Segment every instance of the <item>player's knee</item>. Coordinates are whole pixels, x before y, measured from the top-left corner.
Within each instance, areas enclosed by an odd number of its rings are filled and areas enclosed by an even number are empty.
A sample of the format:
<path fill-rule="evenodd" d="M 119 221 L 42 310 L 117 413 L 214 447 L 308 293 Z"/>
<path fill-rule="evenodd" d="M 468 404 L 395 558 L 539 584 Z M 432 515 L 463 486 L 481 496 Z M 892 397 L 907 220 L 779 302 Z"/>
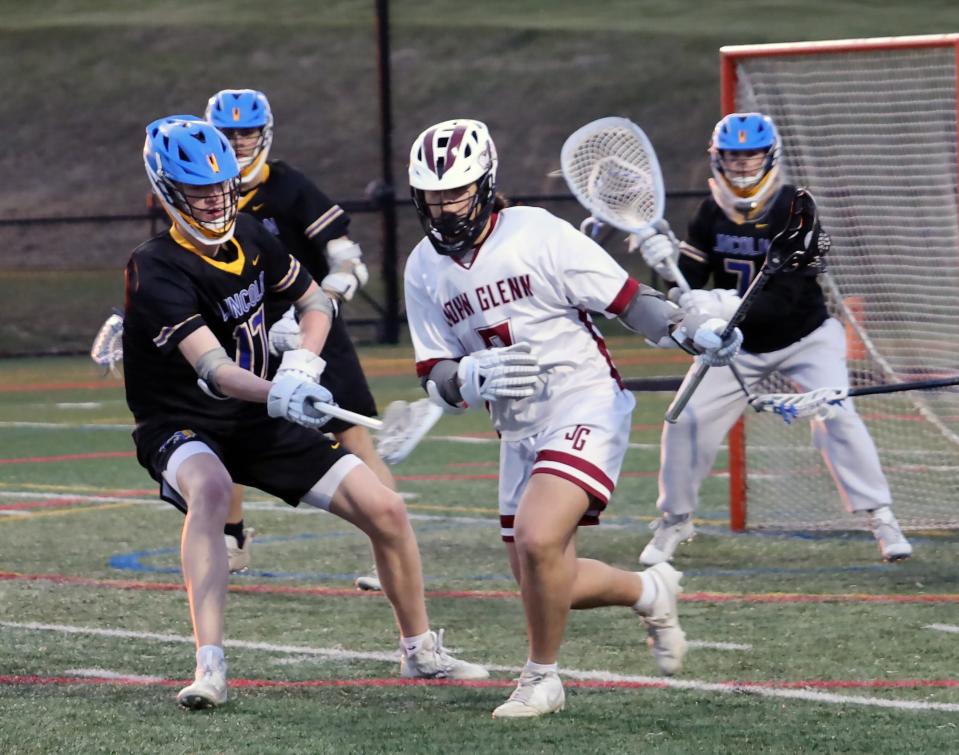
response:
<path fill-rule="evenodd" d="M 365 507 L 368 522 L 373 534 L 384 536 L 394 536 L 401 533 L 405 534 L 409 527 L 409 523 L 405 505 L 399 494 L 383 485 L 379 485 L 377 491 L 370 496 Z"/>
<path fill-rule="evenodd" d="M 561 542 L 550 533 L 534 526 L 518 524 L 514 531 L 514 536 L 517 553 L 525 563 L 547 561 L 561 555 L 563 550 Z"/>
<path fill-rule="evenodd" d="M 195 517 L 199 516 L 225 520 L 230 508 L 233 499 L 234 491 L 233 485 L 229 478 L 208 477 L 194 483 L 189 490 L 186 497 L 189 513 Z"/>

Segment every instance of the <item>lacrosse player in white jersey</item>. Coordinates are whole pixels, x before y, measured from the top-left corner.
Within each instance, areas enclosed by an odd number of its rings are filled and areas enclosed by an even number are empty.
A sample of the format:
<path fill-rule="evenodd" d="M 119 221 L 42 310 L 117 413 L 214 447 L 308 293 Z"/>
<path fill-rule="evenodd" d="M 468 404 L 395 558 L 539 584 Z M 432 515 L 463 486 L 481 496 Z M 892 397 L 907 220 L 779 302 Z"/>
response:
<path fill-rule="evenodd" d="M 665 562 L 642 572 L 623 571 L 596 560 L 576 558 L 576 527 L 596 523 L 614 489 L 628 443 L 634 397 L 626 390 L 589 312 L 620 318 L 627 326 L 655 341 L 673 336 L 696 346 L 712 364 L 728 364 L 742 340 L 738 330 L 723 343 L 718 336 L 726 322 L 713 318 L 689 317 L 653 290 L 637 283 L 593 241 L 541 208 L 507 207 L 494 188 L 498 156 L 485 124 L 463 119 L 442 122 L 424 131 L 412 145 L 409 174 L 414 203 L 426 235 L 409 257 L 404 276 L 406 307 L 420 377 L 429 396 L 449 413 L 487 407 L 502 439 L 499 484 L 501 531 L 512 572 L 520 585 L 528 629 L 529 657 L 514 693 L 492 713 L 495 718 L 532 717 L 561 710 L 566 702 L 556 664 L 569 610 L 618 605 L 633 609 L 645 623 L 653 655 L 663 674 L 680 670 L 687 644 L 676 614 L 681 574 Z"/>
<path fill-rule="evenodd" d="M 815 205 L 808 193 L 784 183 L 779 168 L 781 141 L 772 119 L 759 113 L 735 113 L 722 118 L 714 129 L 709 150 L 713 177 L 709 181 L 712 196 L 704 200 L 689 225 L 687 240 L 677 246 L 668 226 L 642 240 L 639 247 L 647 263 L 668 281 L 674 279 L 667 260 L 678 258 L 678 268 L 693 289 L 704 286 L 712 276 L 715 291 L 693 291 L 680 298 L 681 305 L 729 318 L 739 301 L 728 288 L 742 293 L 759 271 L 771 245 L 782 242 L 776 236 L 787 224 L 797 196 L 804 193 L 809 213 L 809 232 L 796 236 L 794 246 L 780 251 L 802 253 L 798 264 L 773 276 L 756 298 L 741 325 L 744 336 L 743 352 L 735 361 L 741 375 L 750 386 L 777 370 L 806 391 L 824 387 L 848 387 L 845 334 L 840 322 L 829 316 L 817 278 L 830 242 L 816 219 Z M 664 423 L 657 507 L 663 516 L 653 522 L 654 536 L 639 556 L 641 564 L 652 565 L 671 560 L 678 545 L 694 536 L 692 517 L 697 507 L 700 486 L 712 467 L 721 442 L 746 407 L 746 398 L 731 369 L 710 370 L 675 424 Z M 913 551 L 891 511 L 891 495 L 873 440 L 849 399 L 828 416 L 812 420 L 813 443 L 822 453 L 847 509 L 868 516 L 883 559 L 891 561 L 908 558 Z"/>

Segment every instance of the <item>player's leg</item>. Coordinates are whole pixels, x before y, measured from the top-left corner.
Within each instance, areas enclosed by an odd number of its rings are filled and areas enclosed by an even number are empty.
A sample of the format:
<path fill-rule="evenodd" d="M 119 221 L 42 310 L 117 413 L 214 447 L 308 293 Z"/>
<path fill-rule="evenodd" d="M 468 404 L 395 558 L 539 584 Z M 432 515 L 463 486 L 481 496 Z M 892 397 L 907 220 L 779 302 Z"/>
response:
<path fill-rule="evenodd" d="M 661 514 L 651 525 L 655 535 L 640 554 L 640 563 L 650 565 L 671 560 L 678 545 L 694 536 L 693 515 L 697 508 L 700 487 L 712 468 L 721 443 L 746 406 L 741 388 L 730 370 L 724 367 L 710 369 L 675 424 L 664 423 L 661 439 L 661 464 L 659 474 L 659 494 L 656 505 Z M 744 354 L 736 360 L 742 376 L 749 382 L 757 381 L 764 372 L 764 361 L 762 356 Z"/>
<path fill-rule="evenodd" d="M 187 508 L 181 538 L 181 565 L 189 602 L 197 649 L 197 665 L 194 682 L 179 693 L 177 698 L 181 705 L 191 708 L 211 707 L 225 703 L 227 699 L 226 665 L 223 653 L 224 613 L 228 579 L 227 556 L 223 535 L 223 527 L 229 510 L 233 488 L 229 473 L 220 460 L 205 443 L 194 441 L 179 446 L 170 456 L 163 471 L 163 479 L 181 499 Z"/>
<path fill-rule="evenodd" d="M 337 440 L 358 457 L 368 466 L 383 484 L 392 490 L 396 490 L 395 480 L 389 467 L 377 453 L 372 437 L 366 428 L 358 426 L 350 426 L 334 434 Z M 375 564 L 370 573 L 364 574 L 356 578 L 355 584 L 358 589 L 368 591 L 379 591 L 383 589 L 377 566 Z"/>
<path fill-rule="evenodd" d="M 251 562 L 251 554 L 255 529 L 244 526 L 243 501 L 243 487 L 235 484 L 231 501 L 230 508 L 224 528 L 224 538 L 227 548 L 229 568 L 230 573 L 240 573 L 248 570 Z"/>
<path fill-rule="evenodd" d="M 369 387 L 357 353 L 344 321 L 338 318 L 334 322 L 320 356 L 327 361 L 329 368 L 324 371 L 321 382 L 333 395 L 338 405 L 353 412 L 372 417 L 378 413 L 375 400 Z M 342 420 L 332 420 L 326 427 L 344 447 L 357 456 L 373 471 L 383 484 L 396 491 L 396 482 L 389 467 L 378 454 L 372 437 L 367 429 L 350 424 Z M 371 573 L 358 577 L 355 582 L 358 589 L 367 590 L 381 590 L 382 586 L 375 566 Z"/>
<path fill-rule="evenodd" d="M 369 537 L 383 591 L 392 604 L 401 635 L 401 645 L 404 652 L 401 664 L 402 676 L 466 679 L 483 679 L 489 674 L 482 666 L 457 659 L 449 654 L 443 646 L 442 630 L 438 633 L 431 631 L 425 604 L 422 569 L 418 545 L 403 502 L 398 494 L 381 483 L 372 471 L 352 456 L 348 457 L 357 461 L 335 485 L 335 492 L 329 491 L 330 483 L 321 480 L 304 500 L 314 505 L 323 497 L 328 496 L 327 510 L 356 526 Z"/>
<path fill-rule="evenodd" d="M 821 452 L 834 480 L 843 503 L 849 511 L 868 517 L 883 558 L 887 560 L 907 559 L 912 553 L 912 546 L 902 533 L 891 507 L 891 491 L 882 469 L 877 449 L 851 398 L 834 407 L 827 418 L 814 418 L 811 424 L 813 445 Z M 780 369 L 804 391 L 825 387 L 848 388 L 845 332 L 838 320 L 830 318 L 819 328 L 794 345 Z"/>

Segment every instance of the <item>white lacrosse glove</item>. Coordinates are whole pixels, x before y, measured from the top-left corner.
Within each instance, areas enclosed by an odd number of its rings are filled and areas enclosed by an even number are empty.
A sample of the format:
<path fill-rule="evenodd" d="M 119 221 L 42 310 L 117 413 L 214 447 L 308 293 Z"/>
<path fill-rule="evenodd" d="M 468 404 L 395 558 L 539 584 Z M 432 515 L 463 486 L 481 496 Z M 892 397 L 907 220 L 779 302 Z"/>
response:
<path fill-rule="evenodd" d="M 536 394 L 538 378 L 542 371 L 537 359 L 531 352 L 529 344 L 519 343 L 508 346 L 476 351 L 460 360 L 457 373 L 461 396 L 468 407 L 474 408 L 482 405 L 484 401 L 493 401 L 505 398 L 525 398 Z"/>
<path fill-rule="evenodd" d="M 669 263 L 676 263 L 679 255 L 678 242 L 669 225 L 665 219 L 661 219 L 640 231 L 627 236 L 628 252 L 632 253 L 638 249 L 647 265 L 657 273 L 663 279 L 669 281 L 675 281 L 675 276 Z"/>
<path fill-rule="evenodd" d="M 123 360 L 122 339 L 124 322 L 123 315 L 115 310 L 105 321 L 97 333 L 93 342 L 90 353 L 91 358 L 97 365 L 106 367 L 110 373 L 117 375 L 117 364 Z"/>
<path fill-rule="evenodd" d="M 696 313 L 718 318 L 728 321 L 737 311 L 741 303 L 741 299 L 735 290 L 727 289 L 717 289 L 707 290 L 696 289 L 680 294 L 678 305 L 688 314 Z"/>
<path fill-rule="evenodd" d="M 729 321 L 699 313 L 691 313 L 686 316 L 673 334 L 674 339 L 685 349 L 697 354 L 697 360 L 710 367 L 723 366 L 730 364 L 739 352 L 743 338 L 741 331 L 737 328 L 724 340 L 721 336 Z"/>
<path fill-rule="evenodd" d="M 302 337 L 299 325 L 295 316 L 295 307 L 291 306 L 275 324 L 269 329 L 268 336 L 270 353 L 275 356 L 290 350 L 300 349 L 302 342 Z"/>
<path fill-rule="evenodd" d="M 290 376 L 302 380 L 307 380 L 318 383 L 326 364 L 325 360 L 308 350 L 304 349 L 294 349 L 283 352 L 281 363 L 274 377 L 276 379 Z"/>
<path fill-rule="evenodd" d="M 366 285 L 369 279 L 369 270 L 362 260 L 362 251 L 359 245 L 347 238 L 336 238 L 327 243 L 326 250 L 326 256 L 331 272 L 321 280 L 320 287 L 329 294 L 345 301 L 350 301 L 358 289 Z"/>
<path fill-rule="evenodd" d="M 331 415 L 325 414 L 315 407 L 315 403 L 334 404 L 332 394 L 325 388 L 314 382 L 288 376 L 273 380 L 267 401 L 267 411 L 270 417 L 278 417 L 311 429 L 319 429 L 331 419 Z"/>

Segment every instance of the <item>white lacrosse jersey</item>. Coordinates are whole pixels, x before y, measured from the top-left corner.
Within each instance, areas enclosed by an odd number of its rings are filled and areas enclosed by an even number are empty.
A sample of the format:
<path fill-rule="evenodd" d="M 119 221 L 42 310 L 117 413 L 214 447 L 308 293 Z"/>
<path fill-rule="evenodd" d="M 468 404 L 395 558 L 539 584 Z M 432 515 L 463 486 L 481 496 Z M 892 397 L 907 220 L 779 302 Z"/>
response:
<path fill-rule="evenodd" d="M 598 311 L 610 319 L 622 313 L 640 287 L 600 246 L 566 222 L 539 208 L 514 206 L 493 216 L 494 227 L 468 265 L 436 252 L 426 237 L 415 247 L 407 262 L 404 278 L 406 310 L 420 378 L 426 376 L 438 361 L 459 358 L 478 350 L 527 342 L 544 369 L 536 395 L 522 399 L 501 399 L 488 404 L 494 425 L 505 440 L 519 440 L 541 431 L 555 416 L 572 426 L 612 410 L 630 413 L 635 404 L 632 394 L 625 390 L 602 337 L 589 314 Z"/>

